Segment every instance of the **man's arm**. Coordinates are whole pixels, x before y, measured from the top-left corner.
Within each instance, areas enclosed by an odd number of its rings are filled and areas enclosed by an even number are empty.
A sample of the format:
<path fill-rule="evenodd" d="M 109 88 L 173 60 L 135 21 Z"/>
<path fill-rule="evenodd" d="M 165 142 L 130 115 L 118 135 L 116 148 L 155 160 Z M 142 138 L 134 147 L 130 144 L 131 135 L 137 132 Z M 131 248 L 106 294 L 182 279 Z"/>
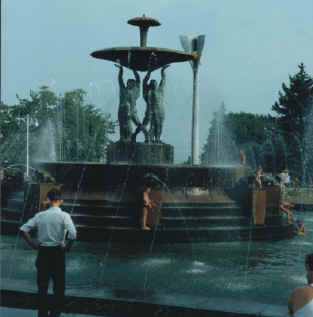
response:
<path fill-rule="evenodd" d="M 21 233 L 26 242 L 34 249 L 38 249 L 39 247 L 39 245 L 33 241 L 29 233 L 21 230 Z"/>
<path fill-rule="evenodd" d="M 140 86 L 140 77 L 137 71 L 136 70 L 132 70 L 136 80 L 136 85 Z"/>
<path fill-rule="evenodd" d="M 114 65 L 118 68 L 119 68 L 118 80 L 119 82 L 120 87 L 126 88 L 125 87 L 123 80 L 123 67 L 121 65 L 115 64 Z"/>
<path fill-rule="evenodd" d="M 67 251 L 69 251 L 77 237 L 77 232 L 73 222 L 70 216 L 70 215 L 65 213 L 65 220 L 64 218 L 65 229 L 67 230 L 66 239 L 68 241 L 61 246 Z"/>
<path fill-rule="evenodd" d="M 140 77 L 137 71 L 133 70 L 132 70 L 136 80 L 135 90 L 136 92 L 135 98 L 138 99 L 140 95 Z"/>
<path fill-rule="evenodd" d="M 150 78 L 151 72 L 152 71 L 148 71 L 143 81 L 143 97 L 147 103 L 147 101 L 148 85 L 149 84 L 147 84 Z"/>
<path fill-rule="evenodd" d="M 159 86 L 160 88 L 164 88 L 166 79 L 165 70 L 165 69 L 169 67 L 170 66 L 169 64 L 164 66 L 163 66 L 161 70 L 161 80 Z"/>
<path fill-rule="evenodd" d="M 68 252 L 71 248 L 75 240 L 67 240 L 66 244 L 64 241 L 61 245 L 61 248 Z"/>
<path fill-rule="evenodd" d="M 34 249 L 38 249 L 39 247 L 38 243 L 35 243 L 32 239 L 29 233 L 32 230 L 37 227 L 37 219 L 36 214 L 34 217 L 28 220 L 25 224 L 20 227 L 20 231 L 22 235 L 22 236 L 29 245 Z"/>

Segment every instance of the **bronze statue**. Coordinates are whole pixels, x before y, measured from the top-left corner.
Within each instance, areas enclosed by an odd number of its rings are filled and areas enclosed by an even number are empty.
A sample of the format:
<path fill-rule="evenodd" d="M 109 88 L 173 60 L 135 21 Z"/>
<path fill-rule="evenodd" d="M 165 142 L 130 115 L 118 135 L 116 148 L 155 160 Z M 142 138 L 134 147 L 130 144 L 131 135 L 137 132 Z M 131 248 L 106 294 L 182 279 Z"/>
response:
<path fill-rule="evenodd" d="M 138 118 L 136 107 L 136 101 L 139 97 L 140 93 L 140 78 L 137 72 L 134 69 L 133 72 L 136 79 L 128 79 L 126 87 L 123 80 L 123 67 L 119 65 L 115 64 L 115 66 L 119 68 L 119 73 L 118 77 L 120 90 L 120 97 L 118 113 L 118 117 L 120 129 L 120 141 L 131 141 L 132 135 L 132 127 L 131 120 L 138 128 L 141 124 Z"/>
<path fill-rule="evenodd" d="M 142 131 L 144 132 L 146 139 L 155 143 L 161 143 L 161 136 L 163 128 L 163 124 L 165 116 L 164 107 L 164 100 L 165 74 L 165 69 L 170 65 L 165 65 L 161 70 L 161 80 L 158 86 L 156 80 L 151 80 L 148 85 L 149 78 L 150 80 L 151 71 L 148 72 L 144 79 L 143 84 L 143 96 L 147 104 L 145 116 L 142 126 Z M 150 129 L 148 134 L 146 127 L 150 121 Z"/>

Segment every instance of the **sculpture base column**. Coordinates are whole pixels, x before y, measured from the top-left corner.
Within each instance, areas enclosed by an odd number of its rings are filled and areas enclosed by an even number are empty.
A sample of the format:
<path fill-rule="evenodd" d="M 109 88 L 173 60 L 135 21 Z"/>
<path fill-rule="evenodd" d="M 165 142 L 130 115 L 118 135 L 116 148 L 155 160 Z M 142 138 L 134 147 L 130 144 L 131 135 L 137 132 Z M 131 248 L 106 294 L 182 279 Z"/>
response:
<path fill-rule="evenodd" d="M 174 148 L 172 145 L 163 143 L 159 144 L 139 142 L 134 143 L 128 142 L 123 142 L 119 141 L 109 145 L 107 152 L 107 159 L 108 163 L 120 163 L 143 164 L 173 164 L 174 158 Z"/>

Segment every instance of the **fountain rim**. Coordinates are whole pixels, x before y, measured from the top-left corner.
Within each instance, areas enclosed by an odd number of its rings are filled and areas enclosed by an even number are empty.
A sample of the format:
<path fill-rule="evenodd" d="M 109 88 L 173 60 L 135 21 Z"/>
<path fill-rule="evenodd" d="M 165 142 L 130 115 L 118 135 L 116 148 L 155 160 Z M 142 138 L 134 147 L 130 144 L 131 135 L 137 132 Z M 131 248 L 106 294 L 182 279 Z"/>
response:
<path fill-rule="evenodd" d="M 170 168 L 191 169 L 189 168 L 196 169 L 224 169 L 243 168 L 248 170 L 252 169 L 250 167 L 244 166 L 240 164 L 228 165 L 221 166 L 215 165 L 196 165 L 174 164 L 132 164 L 124 162 L 118 163 L 112 163 L 94 162 L 72 161 L 37 161 L 33 163 L 33 166 L 44 164 L 59 165 L 65 165 L 63 166 L 70 165 L 76 166 L 79 165 L 84 165 L 88 166 L 92 165 L 99 166 L 99 165 L 106 166 L 118 166 L 141 167 L 157 167 Z"/>
<path fill-rule="evenodd" d="M 102 59 L 101 57 L 93 56 L 98 53 L 113 51 L 111 52 L 118 51 L 138 51 L 143 52 L 147 51 L 148 52 L 152 52 L 157 51 L 155 52 L 170 53 L 174 53 L 179 54 L 186 57 L 190 58 L 185 60 L 190 60 L 195 58 L 193 54 L 186 53 L 183 51 L 165 48 L 157 47 L 153 47 L 149 46 L 149 47 L 129 46 L 124 46 L 122 47 L 114 47 L 93 51 L 90 55 L 95 58 Z"/>
<path fill-rule="evenodd" d="M 92 52 L 90 55 L 95 58 L 99 59 L 106 60 L 117 63 L 123 66 L 134 70 L 141 71 L 153 71 L 171 63 L 184 62 L 194 59 L 193 55 L 182 51 L 164 48 L 152 47 L 141 47 L 135 46 L 133 47 L 116 47 L 99 50 Z M 157 58 L 158 62 L 154 62 L 149 66 L 148 60 L 153 57 L 153 55 Z"/>

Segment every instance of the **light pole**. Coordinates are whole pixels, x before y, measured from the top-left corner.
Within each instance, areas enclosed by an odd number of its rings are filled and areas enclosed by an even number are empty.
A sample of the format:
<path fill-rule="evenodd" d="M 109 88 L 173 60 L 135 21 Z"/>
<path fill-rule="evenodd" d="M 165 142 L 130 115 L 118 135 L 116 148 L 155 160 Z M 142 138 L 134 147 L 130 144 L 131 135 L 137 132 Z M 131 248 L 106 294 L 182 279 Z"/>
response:
<path fill-rule="evenodd" d="M 193 72 L 193 91 L 192 124 L 192 128 L 191 151 L 191 165 L 199 165 L 199 160 L 200 156 L 199 149 L 199 126 L 198 122 L 199 112 L 199 103 L 198 70 L 204 45 L 205 39 L 205 35 L 201 35 L 193 38 L 186 36 L 180 36 L 180 41 L 183 48 L 186 53 L 190 53 L 194 55 L 194 59 L 190 62 Z"/>
<path fill-rule="evenodd" d="M 2 25 L 3 21 L 2 14 L 2 0 L 0 0 L 0 104 L 2 101 L 2 65 L 3 67 L 2 62 Z"/>

